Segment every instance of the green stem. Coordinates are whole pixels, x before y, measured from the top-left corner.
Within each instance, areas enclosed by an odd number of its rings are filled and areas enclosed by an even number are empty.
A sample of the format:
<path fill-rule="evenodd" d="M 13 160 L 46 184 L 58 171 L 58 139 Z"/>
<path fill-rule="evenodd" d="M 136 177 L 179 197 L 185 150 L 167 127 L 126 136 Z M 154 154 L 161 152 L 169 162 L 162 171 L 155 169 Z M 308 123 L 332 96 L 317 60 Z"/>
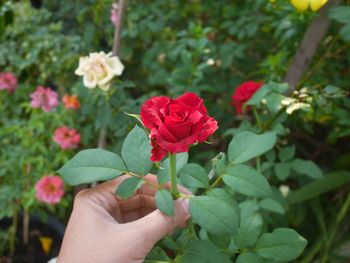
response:
<path fill-rule="evenodd" d="M 207 193 L 213 188 L 221 181 L 222 177 L 224 174 L 220 174 L 222 175 L 219 175 L 215 181 L 214 180 L 213 184 L 210 185 L 205 192 L 205 194 Z"/>
<path fill-rule="evenodd" d="M 170 169 L 171 187 L 171 191 L 174 199 L 176 199 L 179 197 L 179 193 L 177 189 L 177 183 L 176 166 L 176 156 L 175 154 L 171 154 L 169 155 L 170 165 Z"/>
<path fill-rule="evenodd" d="M 273 125 L 276 120 L 285 112 L 286 108 L 287 107 L 282 107 L 272 118 L 269 122 L 267 122 L 264 126 L 262 130 L 265 131 L 269 130 Z"/>
<path fill-rule="evenodd" d="M 336 234 L 337 234 L 338 228 L 340 224 L 343 220 L 350 208 L 350 193 L 349 193 L 340 211 L 337 216 L 335 223 L 331 229 L 327 244 L 326 243 L 326 247 L 324 250 L 323 256 L 321 261 L 319 262 L 323 263 L 328 262 L 328 259 L 329 251 L 331 247 Z"/>
<path fill-rule="evenodd" d="M 198 239 L 194 226 L 192 219 L 191 219 L 189 220 L 188 221 L 188 232 L 190 236 L 196 238 L 194 239 Z"/>
<path fill-rule="evenodd" d="M 257 157 L 256 158 L 256 168 L 259 173 L 261 172 L 261 167 L 260 156 L 259 156 Z"/>
<path fill-rule="evenodd" d="M 253 113 L 259 128 L 261 131 L 263 130 L 262 125 L 262 123 L 257 112 L 256 108 L 254 106 L 253 111 Z"/>
<path fill-rule="evenodd" d="M 10 254 L 11 256 L 14 255 L 15 250 L 16 236 L 17 231 L 18 217 L 18 212 L 15 210 L 12 220 L 12 225 L 9 232 L 10 232 L 9 243 Z"/>

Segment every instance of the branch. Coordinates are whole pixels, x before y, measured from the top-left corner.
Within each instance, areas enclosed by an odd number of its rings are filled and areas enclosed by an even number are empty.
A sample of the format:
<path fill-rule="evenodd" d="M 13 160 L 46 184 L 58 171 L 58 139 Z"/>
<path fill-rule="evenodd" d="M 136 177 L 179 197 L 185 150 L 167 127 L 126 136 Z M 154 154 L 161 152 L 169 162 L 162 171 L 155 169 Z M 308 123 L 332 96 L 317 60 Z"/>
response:
<path fill-rule="evenodd" d="M 341 2 L 341 0 L 329 0 L 327 4 L 322 8 L 318 17 L 317 16 L 307 30 L 304 36 L 299 48 L 296 53 L 291 63 L 283 80 L 289 84 L 289 89 L 287 93 L 290 94 L 294 90 L 301 79 L 304 73 L 308 68 L 316 52 L 319 45 L 324 38 L 329 28 L 331 21 L 327 15 L 328 11 L 331 7 L 339 5 Z"/>
<path fill-rule="evenodd" d="M 117 20 L 115 26 L 114 38 L 113 41 L 112 52 L 114 56 L 118 56 L 119 54 L 121 42 L 121 35 L 123 18 L 125 10 L 125 1 L 123 0 L 119 0 L 118 3 L 117 16 Z M 105 148 L 106 144 L 107 134 L 107 128 L 105 127 L 101 127 L 98 142 L 98 148 Z"/>

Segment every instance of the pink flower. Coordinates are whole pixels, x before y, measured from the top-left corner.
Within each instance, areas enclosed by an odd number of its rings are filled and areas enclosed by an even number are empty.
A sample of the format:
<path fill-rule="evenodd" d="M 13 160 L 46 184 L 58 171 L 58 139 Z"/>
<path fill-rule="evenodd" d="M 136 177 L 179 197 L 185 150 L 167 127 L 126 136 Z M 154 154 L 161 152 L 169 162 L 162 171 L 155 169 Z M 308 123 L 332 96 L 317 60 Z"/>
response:
<path fill-rule="evenodd" d="M 45 112 L 49 112 L 53 108 L 59 105 L 58 97 L 58 93 L 54 91 L 49 88 L 45 88 L 41 86 L 38 86 L 35 92 L 30 95 L 31 99 L 31 106 L 34 108 L 39 108 L 41 107 Z"/>
<path fill-rule="evenodd" d="M 118 20 L 118 8 L 116 4 L 113 4 L 111 10 L 111 14 L 110 19 L 113 25 L 114 24 L 116 27 Z"/>
<path fill-rule="evenodd" d="M 54 204 L 59 203 L 61 199 L 64 194 L 64 184 L 63 180 L 59 177 L 57 176 L 47 175 L 49 176 L 44 176 L 35 184 L 36 198 L 39 200 L 49 204 Z"/>
<path fill-rule="evenodd" d="M 56 143 L 60 145 L 61 149 L 64 149 L 62 150 L 77 148 L 80 142 L 80 134 L 74 129 L 69 129 L 68 127 L 64 126 L 63 127 L 57 128 L 54 133 L 54 138 L 53 138 Z"/>
<path fill-rule="evenodd" d="M 15 76 L 12 73 L 8 72 L 4 72 L 0 73 L 0 90 L 6 90 L 10 93 L 12 93 L 16 90 L 17 86 L 17 80 Z"/>

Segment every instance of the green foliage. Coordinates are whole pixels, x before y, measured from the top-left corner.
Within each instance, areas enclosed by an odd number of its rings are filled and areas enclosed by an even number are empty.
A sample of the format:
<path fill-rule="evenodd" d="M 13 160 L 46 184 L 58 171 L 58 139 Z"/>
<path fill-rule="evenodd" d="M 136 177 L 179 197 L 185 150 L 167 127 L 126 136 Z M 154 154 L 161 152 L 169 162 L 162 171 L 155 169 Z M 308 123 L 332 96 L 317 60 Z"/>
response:
<path fill-rule="evenodd" d="M 307 243 L 307 241 L 292 229 L 283 228 L 279 228 L 270 233 L 266 233 L 261 236 L 256 245 L 256 252 L 261 256 L 265 258 L 270 259 L 277 261 L 289 261 L 299 256 L 305 247 Z"/>
<path fill-rule="evenodd" d="M 0 218 L 13 216 L 22 209 L 53 212 L 65 220 L 70 211 L 65 204 L 70 203 L 71 188 L 66 185 L 67 197 L 56 207 L 46 206 L 35 199 L 34 185 L 44 175 L 51 174 L 64 164 L 60 171 L 68 185 L 108 180 L 127 172 L 131 175 L 115 191 L 123 199 L 129 199 L 142 184 L 147 184 L 143 176 L 150 172 L 158 175 L 159 189 L 170 180 L 168 158 L 153 166 L 149 158 L 151 148 L 147 134 L 124 112 L 137 116 L 141 104 L 151 96 L 166 95 L 177 96 L 187 91 L 193 91 L 201 95 L 210 114 L 218 121 L 220 128 L 210 140 L 213 144 L 191 147 L 190 152 L 177 154 L 176 170 L 178 182 L 192 191 L 195 197 L 181 196 L 190 199 L 190 211 L 195 224 L 193 229 L 180 230 L 160 243 L 161 248 L 152 250 L 146 262 L 172 261 L 163 250 L 174 254 L 175 262 L 274 262 L 296 260 L 301 263 L 305 259 L 327 262 L 337 262 L 341 258 L 339 246 L 345 242 L 343 225 L 335 219 L 346 207 L 345 196 L 349 181 L 349 163 L 348 138 L 350 134 L 350 103 L 347 97 L 348 92 L 350 24 L 348 2 L 329 11 L 329 18 L 335 20 L 299 83 L 294 88 L 283 82 L 289 66 L 309 25 L 318 14 L 311 12 L 299 13 L 286 1 L 247 0 L 243 1 L 171 1 L 155 0 L 145 4 L 140 1 L 128 1 L 122 34 L 120 57 L 126 69 L 121 78 L 114 82 L 108 92 L 86 89 L 74 73 L 79 57 L 95 51 L 111 51 L 114 27 L 109 21 L 111 1 L 43 1 L 42 9 L 32 9 L 28 1 L 0 1 L 0 70 L 14 72 L 19 81 L 18 89 L 12 95 L 0 89 L 0 142 Z M 81 103 L 81 110 L 68 112 L 62 105 L 48 113 L 32 109 L 29 103 L 30 95 L 38 85 L 49 86 L 59 92 L 60 98 L 65 94 L 77 94 Z M 237 86 L 248 79 L 266 83 L 244 105 L 246 112 L 241 115 L 233 114 L 230 97 Z M 81 136 L 82 142 L 78 149 L 62 151 L 52 140 L 54 130 L 63 125 L 77 129 Z M 157 206 L 167 215 L 173 214 L 173 198 L 167 190 L 161 189 L 156 194 Z M 107 151 L 100 149 L 78 151 L 97 146 L 102 126 L 107 129 Z M 307 249 L 302 259 L 296 259 L 305 247 L 305 240 L 294 231 L 278 228 L 282 226 L 291 226 L 308 239 L 311 250 Z M 307 108 L 287 113 L 286 100 L 308 104 Z M 278 192 L 281 182 L 291 189 L 289 193 Z M 0 232 L 0 248 L 8 237 Z M 334 243 L 328 229 L 335 229 Z M 227 135 L 234 137 L 228 142 Z"/>
<path fill-rule="evenodd" d="M 158 191 L 157 192 L 155 197 L 156 199 L 156 204 L 160 211 L 169 216 L 173 216 L 174 214 L 174 203 L 173 199 L 171 195 L 167 190 L 163 189 Z"/>
<path fill-rule="evenodd" d="M 224 262 L 222 263 L 230 262 L 229 258 L 220 251 L 217 247 L 210 243 L 204 241 L 198 240 L 193 240 L 189 242 L 188 243 L 184 249 L 184 254 L 177 258 L 176 258 L 175 262 L 192 263 L 209 262 L 207 263 Z"/>
<path fill-rule="evenodd" d="M 125 139 L 122 148 L 122 156 L 129 171 L 141 175 L 146 175 L 151 169 L 153 164 L 150 160 L 151 148 L 149 141 L 145 132 L 141 128 L 136 125 L 132 131 L 128 135 Z"/>
<path fill-rule="evenodd" d="M 194 221 L 196 222 L 206 230 L 210 233 L 217 234 L 225 234 L 227 233 L 232 234 L 236 232 L 239 224 L 239 219 L 238 215 L 233 207 L 217 198 L 209 196 L 198 196 L 190 199 L 190 212 L 192 216 Z"/>
<path fill-rule="evenodd" d="M 197 190 L 199 188 L 205 188 L 209 187 L 209 180 L 206 172 L 201 166 L 197 164 L 190 163 L 181 169 L 179 176 L 182 183 L 186 188 L 191 189 Z"/>
<path fill-rule="evenodd" d="M 119 184 L 115 192 L 115 194 L 124 199 L 128 199 L 134 195 L 135 191 L 141 187 L 144 182 L 141 178 L 137 177 L 126 178 L 120 185 Z"/>
<path fill-rule="evenodd" d="M 229 168 L 224 171 L 223 181 L 236 192 L 253 197 L 267 197 L 272 195 L 271 189 L 265 177 L 259 173 L 253 168 L 248 166 L 241 165 L 237 165 Z"/>
<path fill-rule="evenodd" d="M 342 39 L 349 42 L 350 40 L 350 7 L 348 6 L 337 6 L 339 7 L 335 7 L 330 10 L 329 15 L 330 17 L 338 22 L 342 23 L 346 23 L 345 24 L 342 28 L 339 33 Z"/>
<path fill-rule="evenodd" d="M 243 132 L 236 135 L 229 145 L 228 152 L 228 157 L 229 161 L 233 164 L 238 164 L 243 163 L 268 151 L 273 147 L 276 141 L 276 134 L 272 132 L 269 132 L 261 135 L 257 135 L 250 132 Z"/>
<path fill-rule="evenodd" d="M 121 158 L 116 154 L 107 151 L 102 149 L 87 149 L 89 150 L 84 150 L 75 155 L 71 160 L 58 170 L 58 172 L 68 184 L 73 185 L 78 185 L 84 183 L 91 183 L 96 181 L 100 181 L 109 180 L 114 178 L 118 176 L 127 171 L 127 170 Z"/>

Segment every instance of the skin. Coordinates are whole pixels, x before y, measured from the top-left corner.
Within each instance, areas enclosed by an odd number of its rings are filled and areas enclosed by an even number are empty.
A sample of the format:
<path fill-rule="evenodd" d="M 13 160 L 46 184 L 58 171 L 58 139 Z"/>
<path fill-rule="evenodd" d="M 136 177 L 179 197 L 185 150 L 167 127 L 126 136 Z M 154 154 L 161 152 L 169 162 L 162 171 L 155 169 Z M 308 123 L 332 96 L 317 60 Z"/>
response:
<path fill-rule="evenodd" d="M 158 241 L 167 235 L 172 233 L 177 227 L 186 227 L 186 222 L 190 216 L 188 210 L 188 199 L 179 199 L 175 201 L 175 213 L 173 217 L 169 217 L 163 214 L 160 210 L 156 208 L 155 199 L 156 189 L 145 184 L 138 190 L 134 196 L 127 200 L 123 200 L 115 196 L 114 192 L 117 186 L 124 180 L 130 176 L 124 175 L 111 181 L 103 183 L 93 188 L 79 192 L 75 199 L 72 213 L 66 230 L 61 249 L 57 263 L 82 262 L 86 263 L 91 262 L 114 262 L 121 262 L 126 263 L 143 262 L 145 257 Z M 146 181 L 157 186 L 157 179 L 155 175 L 150 174 L 145 177 Z M 190 194 L 188 190 L 178 185 L 179 192 Z M 168 184 L 165 188 L 169 188 Z"/>

